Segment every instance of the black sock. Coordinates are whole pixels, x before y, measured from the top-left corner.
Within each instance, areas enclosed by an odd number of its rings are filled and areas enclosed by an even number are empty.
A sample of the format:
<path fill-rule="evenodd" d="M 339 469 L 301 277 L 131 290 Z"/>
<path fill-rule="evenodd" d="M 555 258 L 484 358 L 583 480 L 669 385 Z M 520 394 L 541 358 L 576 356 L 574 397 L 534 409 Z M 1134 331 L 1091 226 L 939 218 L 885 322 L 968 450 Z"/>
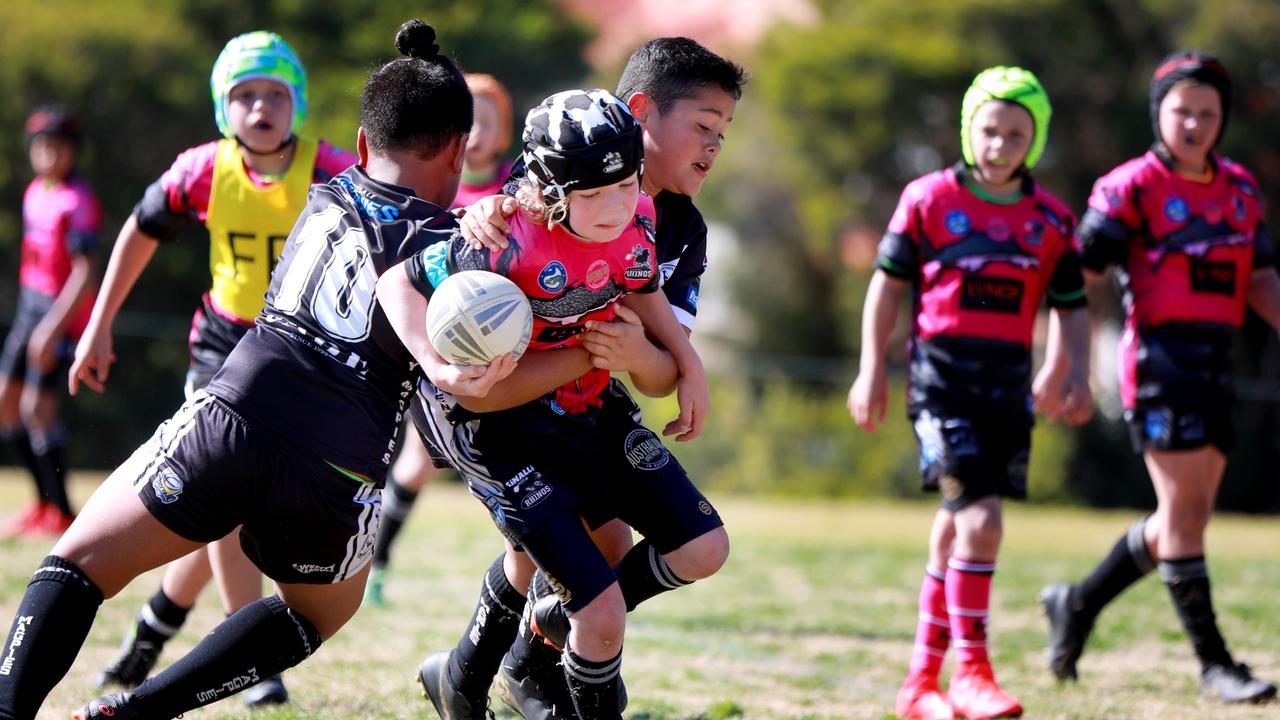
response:
<path fill-rule="evenodd" d="M 476 608 L 466 631 L 451 654 L 448 673 L 451 684 L 465 697 L 479 705 L 488 694 L 489 688 L 501 664 L 503 656 L 515 641 L 520 617 L 520 609 L 525 601 L 524 595 L 510 584 L 504 572 L 504 555 L 500 555 L 487 571 Z"/>
<path fill-rule="evenodd" d="M 37 480 L 43 498 L 54 505 L 66 516 L 72 513 L 66 486 L 65 443 L 65 434 L 60 427 L 54 427 L 30 436 L 30 442 L 37 470 Z"/>
<path fill-rule="evenodd" d="M 60 557 L 50 555 L 44 559 L 28 584 L 6 642 L 0 650 L 0 717 L 28 720 L 34 717 L 47 695 L 68 671 L 86 638 L 103 598 L 102 592 L 76 565 Z"/>
<path fill-rule="evenodd" d="M 41 474 L 37 462 L 35 453 L 32 448 L 29 436 L 22 425 L 8 430 L 0 431 L 0 441 L 4 446 L 15 463 L 19 463 L 29 471 L 41 500 L 44 500 L 44 489 L 40 480 Z"/>
<path fill-rule="evenodd" d="M 1203 668 L 1213 664 L 1233 665 L 1233 661 L 1217 626 L 1211 598 L 1210 583 L 1204 556 L 1160 561 L 1158 565 L 1161 576 L 1166 584 L 1183 625 Z"/>
<path fill-rule="evenodd" d="M 180 630 L 191 608 L 181 607 L 166 595 L 162 586 L 140 610 L 137 623 L 137 635 L 139 639 L 162 645 Z"/>
<path fill-rule="evenodd" d="M 245 606 L 219 625 L 185 656 L 163 671 L 145 681 L 134 690 L 130 705 L 142 717 L 175 717 L 188 710 L 203 706 L 231 695 L 296 665 L 315 652 L 321 644 L 320 634 L 308 620 L 292 610 L 277 596 L 272 595 Z"/>
<path fill-rule="evenodd" d="M 534 573 L 531 582 L 529 595 L 520 617 L 518 634 L 510 646 L 509 652 L 512 674 L 517 680 L 521 680 L 537 670 L 559 664 L 562 653 L 533 632 L 530 622 L 534 604 L 542 598 L 556 594 L 546 574 L 539 570 Z"/>
<path fill-rule="evenodd" d="M 685 580 L 677 576 L 658 552 L 646 539 L 636 544 L 623 558 L 617 569 L 618 581 L 625 600 L 627 611 L 632 611 L 640 603 L 659 594 L 690 584 L 692 581 Z"/>
<path fill-rule="evenodd" d="M 1152 558 L 1144 536 L 1145 527 L 1149 518 L 1142 518 L 1132 524 L 1099 565 L 1079 584 L 1076 597 L 1077 609 L 1083 617 L 1090 620 L 1096 617 L 1104 607 L 1131 585 L 1155 568 L 1155 562 Z"/>
<path fill-rule="evenodd" d="M 377 568 L 383 568 L 389 563 L 391 546 L 402 529 L 417 499 L 418 493 L 403 487 L 392 478 L 386 485 L 384 493 L 381 514 L 381 523 L 375 545 L 372 563 Z"/>
<path fill-rule="evenodd" d="M 600 662 L 586 660 L 567 648 L 563 656 L 564 672 L 574 705 L 581 720 L 596 720 L 602 718 L 620 719 L 618 694 L 621 662 L 621 651 L 612 659 Z"/>

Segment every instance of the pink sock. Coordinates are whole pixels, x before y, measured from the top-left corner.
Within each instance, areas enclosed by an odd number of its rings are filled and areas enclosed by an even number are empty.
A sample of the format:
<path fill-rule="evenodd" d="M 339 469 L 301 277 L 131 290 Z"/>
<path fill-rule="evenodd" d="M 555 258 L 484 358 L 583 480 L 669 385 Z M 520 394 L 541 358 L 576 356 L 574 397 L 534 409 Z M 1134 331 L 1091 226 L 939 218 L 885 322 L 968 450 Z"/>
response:
<path fill-rule="evenodd" d="M 946 601 L 958 664 L 963 665 L 988 663 L 987 630 L 990 592 L 995 563 L 976 563 L 953 557 L 949 560 L 945 583 Z"/>
<path fill-rule="evenodd" d="M 936 676 L 940 673 L 951 636 L 950 622 L 947 610 L 947 599 L 944 587 L 944 574 L 929 566 L 926 571 L 920 591 L 918 604 L 919 610 L 916 638 L 909 669 L 910 675 L 925 674 Z"/>

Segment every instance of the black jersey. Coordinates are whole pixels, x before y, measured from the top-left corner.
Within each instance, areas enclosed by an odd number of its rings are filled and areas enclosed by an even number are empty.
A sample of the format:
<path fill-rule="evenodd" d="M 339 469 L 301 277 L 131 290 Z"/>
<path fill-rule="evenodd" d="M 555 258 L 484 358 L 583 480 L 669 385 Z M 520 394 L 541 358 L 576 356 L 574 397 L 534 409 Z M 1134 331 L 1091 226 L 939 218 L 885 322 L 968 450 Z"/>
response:
<path fill-rule="evenodd" d="M 237 346 L 207 389 L 253 421 L 305 447 L 349 473 L 383 484 L 400 422 L 414 387 L 416 365 L 376 302 L 376 279 L 387 269 L 433 243 L 453 236 L 458 224 L 448 211 L 414 196 L 410 189 L 374 181 L 357 165 L 325 184 L 312 186 L 307 205 L 289 237 L 276 269 L 256 326 Z"/>

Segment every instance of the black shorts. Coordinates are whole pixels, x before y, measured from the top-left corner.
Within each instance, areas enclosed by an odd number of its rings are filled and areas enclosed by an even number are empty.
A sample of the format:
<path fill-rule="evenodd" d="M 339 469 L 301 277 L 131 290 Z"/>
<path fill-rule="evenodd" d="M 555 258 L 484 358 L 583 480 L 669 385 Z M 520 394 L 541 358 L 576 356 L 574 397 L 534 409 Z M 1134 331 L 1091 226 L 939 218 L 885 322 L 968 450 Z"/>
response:
<path fill-rule="evenodd" d="M 501 533 L 524 550 L 565 591 L 562 597 L 570 611 L 582 608 L 616 580 L 615 573 L 593 543 L 582 521 L 583 516 L 622 520 L 650 541 L 658 552 L 667 553 L 724 524 L 717 513 L 658 437 L 637 421 L 638 413 L 629 398 L 607 397 L 604 406 L 581 416 L 560 416 L 549 404 L 540 401 L 509 411 L 485 415 L 462 423 L 453 438 L 465 440 L 466 447 L 453 449 L 455 468 L 465 476 L 472 492 L 485 503 Z"/>
<path fill-rule="evenodd" d="M 76 339 L 66 336 L 60 339 L 57 346 L 57 362 L 49 372 L 45 373 L 28 363 L 28 350 L 33 333 L 53 305 L 54 298 L 27 288 L 22 288 L 13 323 L 0 352 L 0 377 L 19 378 L 27 385 L 51 392 L 66 386 L 68 373 L 74 356 Z"/>
<path fill-rule="evenodd" d="M 1131 442 L 1135 452 L 1141 454 L 1147 451 L 1190 450 L 1209 445 L 1216 446 L 1224 455 L 1228 454 L 1236 442 L 1230 402 L 1211 402 L 1192 407 L 1142 403 L 1125 411 L 1124 417 L 1129 430 Z"/>
<path fill-rule="evenodd" d="M 223 365 L 227 357 L 239 341 L 254 326 L 229 319 L 216 312 L 207 293 L 202 297 L 202 304 L 193 317 L 188 339 L 190 359 L 184 389 L 188 399 L 196 391 L 204 388 Z"/>
<path fill-rule="evenodd" d="M 380 519 L 381 491 L 371 484 L 358 482 L 321 458 L 271 432 L 256 427 L 223 401 L 200 390 L 116 471 L 128 473 L 142 501 L 152 515 L 178 535 L 199 542 L 212 542 L 242 525 L 240 540 L 247 555 L 269 578 L 284 583 L 330 584 L 355 576 L 370 560 Z"/>
<path fill-rule="evenodd" d="M 955 512 L 982 498 L 994 495 L 1024 500 L 1027 495 L 1027 470 L 1032 426 L 1030 422 L 938 415 L 923 409 L 914 420 L 914 429 L 920 448 L 919 460 L 922 486 L 925 490 L 940 491 L 943 497 L 942 508 Z"/>

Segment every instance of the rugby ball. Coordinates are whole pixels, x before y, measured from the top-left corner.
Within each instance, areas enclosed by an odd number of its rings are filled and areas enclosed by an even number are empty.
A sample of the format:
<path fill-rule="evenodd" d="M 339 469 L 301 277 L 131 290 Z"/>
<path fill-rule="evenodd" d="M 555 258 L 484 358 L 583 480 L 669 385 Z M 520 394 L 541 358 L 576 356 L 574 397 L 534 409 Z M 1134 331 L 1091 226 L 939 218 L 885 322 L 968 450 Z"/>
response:
<path fill-rule="evenodd" d="M 533 315 L 527 298 L 514 282 L 499 274 L 477 270 L 467 270 L 450 275 L 436 288 L 429 301 L 426 319 L 426 328 L 431 344 L 442 358 L 454 365 L 483 365 L 506 353 L 512 353 L 518 359 L 526 349 L 531 338 Z"/>

